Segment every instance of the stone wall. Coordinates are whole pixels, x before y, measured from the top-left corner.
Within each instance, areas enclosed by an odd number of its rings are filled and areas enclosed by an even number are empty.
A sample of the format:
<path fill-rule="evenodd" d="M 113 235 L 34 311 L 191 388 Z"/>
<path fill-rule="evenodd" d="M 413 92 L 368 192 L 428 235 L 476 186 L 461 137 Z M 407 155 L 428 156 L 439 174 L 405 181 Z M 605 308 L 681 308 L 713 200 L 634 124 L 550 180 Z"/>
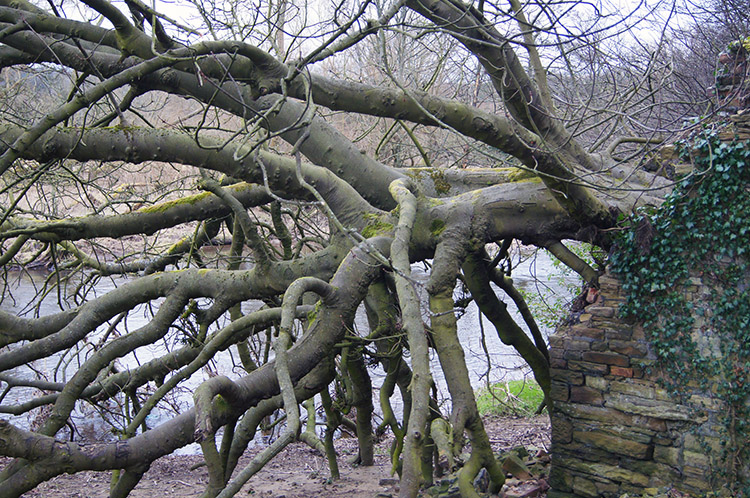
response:
<path fill-rule="evenodd" d="M 721 451 L 719 435 L 722 404 L 709 393 L 693 391 L 684 404 L 677 402 L 657 382 L 660 373 L 642 327 L 617 318 L 618 306 L 623 300 L 617 280 L 608 274 L 600 278 L 601 290 L 597 301 L 584 309 L 573 325 L 562 327 L 551 337 L 552 395 L 555 404 L 552 414 L 552 466 L 550 498 L 575 497 L 619 497 L 624 494 L 650 494 L 657 488 L 666 486 L 700 496 L 710 489 L 711 462 L 716 462 Z M 687 290 L 696 299 L 709 290 L 694 276 Z"/>
<path fill-rule="evenodd" d="M 726 110 L 733 112 L 750 108 L 750 36 L 730 43 L 726 51 L 719 54 L 719 63 L 715 79 L 717 84 L 709 90 L 718 97 L 719 104 Z"/>

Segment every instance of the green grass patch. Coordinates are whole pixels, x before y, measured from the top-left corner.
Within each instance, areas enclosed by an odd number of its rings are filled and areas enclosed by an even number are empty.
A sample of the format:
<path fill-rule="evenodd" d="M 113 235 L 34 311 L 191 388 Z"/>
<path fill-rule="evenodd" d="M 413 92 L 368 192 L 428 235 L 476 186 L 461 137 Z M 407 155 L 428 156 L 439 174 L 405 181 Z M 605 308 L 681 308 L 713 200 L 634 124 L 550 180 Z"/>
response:
<path fill-rule="evenodd" d="M 529 380 L 516 380 L 507 382 L 501 382 L 493 384 L 488 388 L 482 388 L 476 393 L 478 409 L 481 415 L 495 415 L 529 417 L 534 415 L 544 398 L 543 391 L 535 381 Z"/>

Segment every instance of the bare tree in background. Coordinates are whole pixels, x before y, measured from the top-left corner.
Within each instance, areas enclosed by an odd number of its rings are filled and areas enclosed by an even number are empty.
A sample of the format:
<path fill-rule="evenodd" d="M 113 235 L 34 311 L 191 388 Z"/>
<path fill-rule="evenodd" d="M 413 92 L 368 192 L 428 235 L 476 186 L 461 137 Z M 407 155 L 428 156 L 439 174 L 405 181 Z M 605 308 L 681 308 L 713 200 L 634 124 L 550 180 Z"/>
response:
<path fill-rule="evenodd" d="M 373 459 L 372 390 L 379 388 L 383 425 L 396 435 L 391 457 L 401 479 L 400 495 L 409 498 L 432 479 L 433 442 L 458 460 L 466 433 L 472 448 L 458 478 L 462 497 L 478 496 L 471 483 L 482 468 L 488 469 L 493 492 L 503 486 L 504 474 L 492 451 L 477 408 L 458 332 L 453 291 L 459 278 L 502 341 L 518 350 L 546 394 L 550 391 L 549 360 L 544 338 L 529 312 L 516 324 L 502 299 L 509 297 L 523 312 L 527 305 L 504 270 L 513 240 L 547 249 L 596 288 L 598 273 L 567 248 L 564 240 L 586 241 L 606 248 L 618 215 L 660 201 L 670 183 L 638 168 L 639 156 L 671 137 L 687 110 L 667 96 L 675 72 L 660 58 L 666 42 L 657 29 L 650 43 L 627 36 L 650 12 L 616 13 L 605 5 L 533 1 L 469 5 L 453 0 L 337 3 L 326 8 L 283 0 L 253 6 L 212 0 L 185 4 L 191 19 L 176 21 L 136 0 L 118 4 L 95 0 L 38 6 L 17 0 L 0 2 L 0 63 L 2 67 L 0 259 L 4 278 L 4 305 L 13 302 L 13 282 L 35 266 L 48 269 L 26 311 L 57 299 L 61 310 L 44 314 L 0 312 L 0 381 L 4 383 L 2 412 L 18 415 L 46 410 L 34 433 L 11 420 L 0 420 L 0 454 L 15 458 L 0 474 L 0 496 L 17 496 L 64 472 L 115 470 L 111 497 L 127 496 L 154 460 L 193 442 L 200 443 L 210 477 L 204 496 L 229 497 L 288 443 L 299 439 L 327 454 L 334 478 L 338 473 L 331 439 L 339 424 L 352 424 L 359 441 L 359 461 L 366 466 Z M 194 407 L 156 426 L 146 417 L 226 349 L 239 359 L 234 376 L 212 375 L 192 392 Z M 116 429 L 119 441 L 83 445 L 62 439 L 75 408 L 94 406 Z M 236 464 L 264 419 L 281 408 L 287 420 L 281 436 L 242 470 Z M 452 404 L 444 414 L 431 397 L 430 349 L 437 352 Z M 300 403 L 314 422 L 316 398 L 326 413 L 327 432 L 321 441 L 311 425 L 301 426 Z M 31 378 L 20 373 L 46 358 L 55 363 L 53 378 Z M 411 263 L 432 260 L 426 285 L 412 276 Z M 374 388 L 367 367 L 378 362 L 388 375 Z M 14 403 L 7 393 L 33 387 L 40 395 Z M 354 312 L 364 303 L 369 329 L 353 328 Z M 397 419 L 389 402 L 398 386 L 404 415 Z M 158 346 L 160 352 L 148 361 L 126 362 Z M 340 415 L 353 407 L 357 416 L 353 422 Z M 142 326 L 128 325 L 146 314 Z M 249 301 L 264 303 L 251 311 Z"/>

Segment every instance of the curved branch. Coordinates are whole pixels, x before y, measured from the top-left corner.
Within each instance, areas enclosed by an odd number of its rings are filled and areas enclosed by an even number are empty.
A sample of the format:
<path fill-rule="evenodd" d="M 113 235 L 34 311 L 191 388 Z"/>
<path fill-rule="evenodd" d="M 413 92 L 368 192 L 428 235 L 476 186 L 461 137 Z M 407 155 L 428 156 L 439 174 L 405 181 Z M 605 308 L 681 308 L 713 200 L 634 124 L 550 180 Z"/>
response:
<path fill-rule="evenodd" d="M 505 275 L 496 268 L 491 270 L 490 276 L 491 280 L 509 296 L 514 302 L 517 308 L 528 328 L 534 340 L 535 345 L 543 354 L 549 363 L 549 354 L 546 342 L 522 294 L 513 285 L 513 280 Z"/>
<path fill-rule="evenodd" d="M 545 248 L 564 264 L 580 275 L 586 283 L 595 288 L 599 288 L 598 279 L 598 273 L 582 259 L 575 254 L 559 241 L 554 241 L 544 244 Z"/>
<path fill-rule="evenodd" d="M 272 259 L 254 224 L 250 219 L 245 208 L 239 200 L 221 186 L 218 182 L 208 179 L 204 179 L 199 183 L 199 187 L 211 192 L 222 200 L 232 211 L 239 223 L 243 231 L 245 239 L 248 241 L 254 253 L 257 263 L 263 266 L 267 266 Z"/>
<path fill-rule="evenodd" d="M 335 351 L 335 346 L 343 337 L 353 321 L 358 303 L 363 300 L 368 284 L 380 273 L 380 266 L 361 248 L 354 248 L 330 282 L 335 294 L 330 297 L 330 305 L 322 307 L 305 335 L 289 351 L 289 363 L 291 382 L 296 383 Z M 153 429 L 126 441 L 111 444 L 93 445 L 75 455 L 75 469 L 80 470 L 97 470 L 126 468 L 156 459 L 192 442 L 196 419 L 194 409 Z M 218 409 L 213 405 L 211 418 L 213 426 L 218 427 L 238 417 L 249 408 L 279 392 L 273 362 L 269 362 L 245 377 L 236 381 L 237 395 L 229 409 Z M 65 445 L 56 445 L 51 437 L 52 444 L 44 446 L 46 453 L 40 456 L 46 458 L 12 474 L 2 483 L 5 489 L 11 490 L 9 496 L 18 496 L 43 481 L 65 471 L 68 467 L 45 464 L 68 456 Z M 389 239 L 377 238 L 369 240 L 382 253 L 387 254 Z M 205 274 L 200 277 L 205 280 Z"/>
<path fill-rule="evenodd" d="M 335 294 L 335 290 L 326 282 L 319 279 L 309 278 L 304 278 L 296 281 L 290 286 L 284 296 L 279 335 L 274 344 L 274 348 L 276 355 L 274 363 L 276 375 L 286 415 L 286 427 L 282 435 L 258 455 L 218 494 L 218 498 L 230 498 L 235 495 L 246 482 L 264 465 L 287 445 L 296 439 L 300 428 L 300 418 L 298 402 L 293 381 L 290 372 L 290 366 L 287 351 L 291 344 L 293 322 L 296 314 L 297 303 L 305 292 L 313 292 L 321 296 L 324 304 L 329 301 Z"/>

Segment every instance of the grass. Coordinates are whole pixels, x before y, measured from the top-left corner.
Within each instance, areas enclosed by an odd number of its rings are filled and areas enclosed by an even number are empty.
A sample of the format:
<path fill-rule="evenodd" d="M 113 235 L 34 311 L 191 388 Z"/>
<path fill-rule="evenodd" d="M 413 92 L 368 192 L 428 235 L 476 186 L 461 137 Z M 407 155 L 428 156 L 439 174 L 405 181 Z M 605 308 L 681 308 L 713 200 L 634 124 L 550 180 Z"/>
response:
<path fill-rule="evenodd" d="M 482 388 L 476 393 L 478 409 L 481 415 L 492 415 L 529 417 L 533 416 L 543 400 L 543 392 L 537 383 L 531 380 L 517 380 L 506 382 L 499 382 Z"/>

